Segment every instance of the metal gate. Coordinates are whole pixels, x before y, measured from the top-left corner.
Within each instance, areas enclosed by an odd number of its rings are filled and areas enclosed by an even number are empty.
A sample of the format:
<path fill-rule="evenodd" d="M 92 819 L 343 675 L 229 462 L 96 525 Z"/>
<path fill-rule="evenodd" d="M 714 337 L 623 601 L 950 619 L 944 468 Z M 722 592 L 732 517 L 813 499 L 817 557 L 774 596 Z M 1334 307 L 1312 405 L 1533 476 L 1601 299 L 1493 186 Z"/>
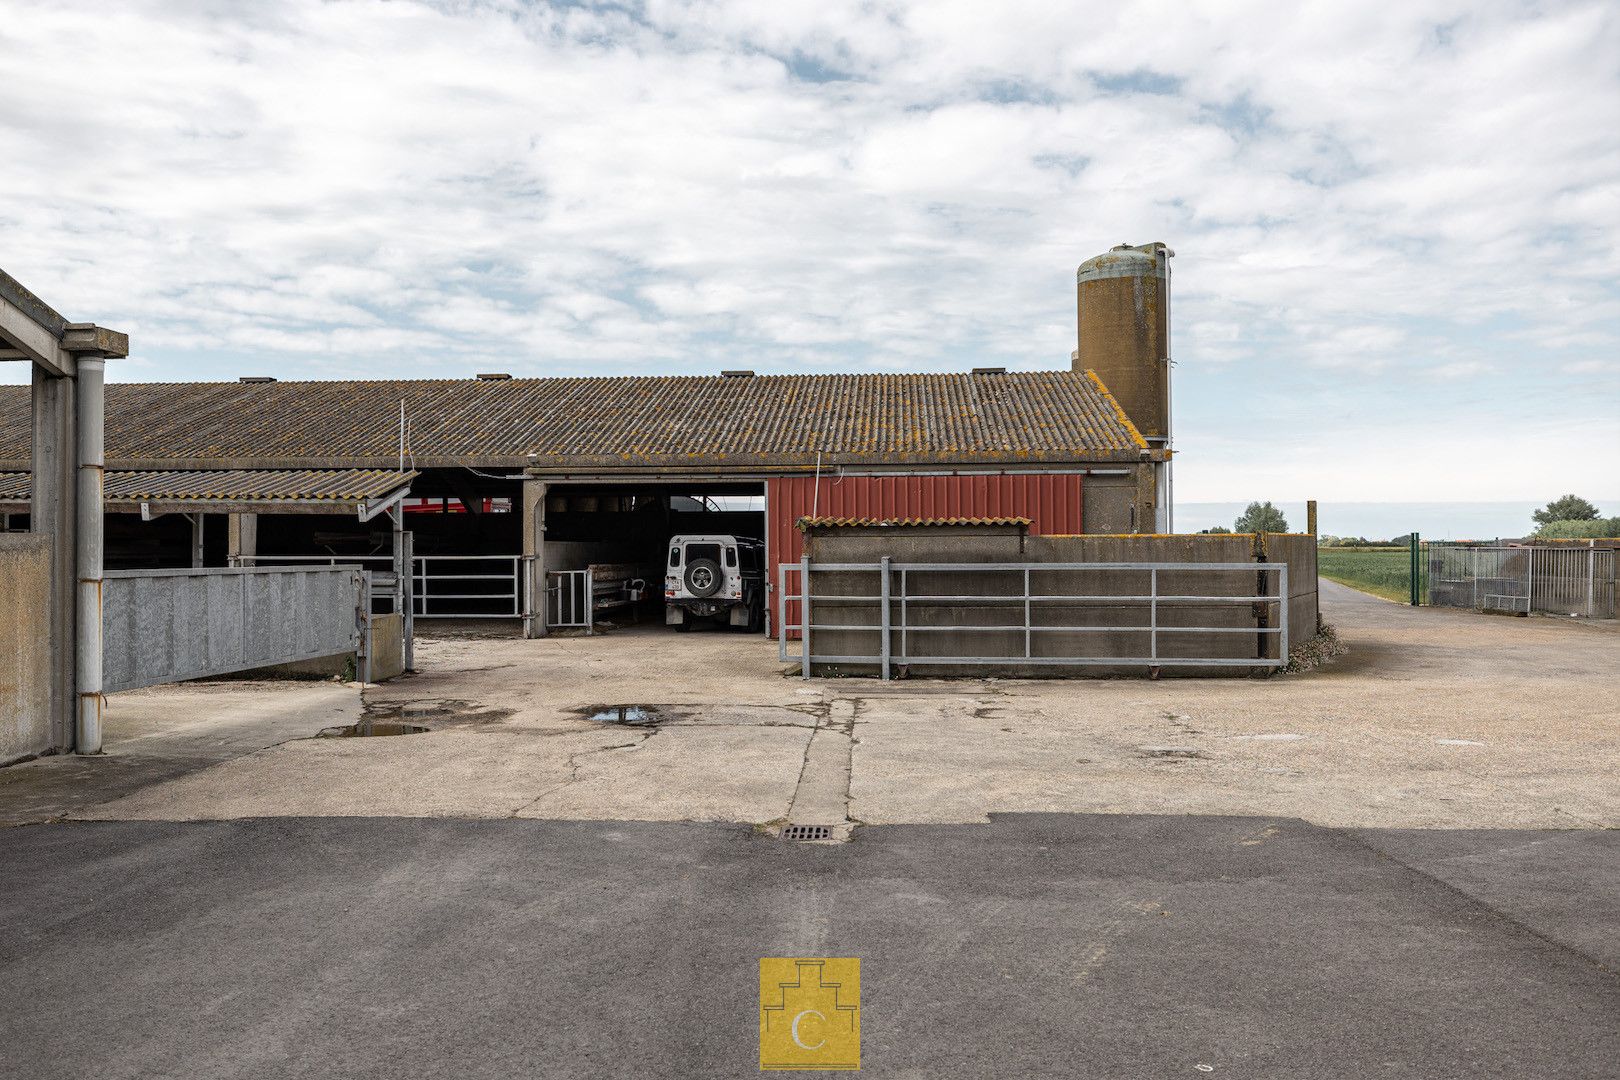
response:
<path fill-rule="evenodd" d="M 797 564 L 779 564 L 778 585 L 786 618 L 778 641 L 781 661 L 797 660 L 806 679 L 817 664 L 875 665 L 884 680 L 895 666 L 971 668 L 1046 667 L 1204 667 L 1282 668 L 1289 660 L 1287 563 L 926 563 L 884 560 L 874 563 L 814 563 L 806 556 Z M 833 635 L 836 642 L 831 651 L 815 651 L 812 644 Z M 787 644 L 796 632 L 800 644 L 795 657 Z M 796 575 L 797 591 L 790 591 L 790 576 Z"/>
<path fill-rule="evenodd" d="M 594 586 L 591 569 L 547 572 L 545 611 L 546 627 L 560 629 L 584 629 L 591 634 L 594 621 Z"/>
<path fill-rule="evenodd" d="M 411 560 L 414 616 L 419 618 L 506 619 L 522 617 L 523 557 L 510 555 L 414 555 Z M 392 555 L 344 556 L 285 556 L 240 556 L 240 561 L 258 566 L 281 565 L 324 565 L 357 564 L 380 572 L 393 569 Z"/>
<path fill-rule="evenodd" d="M 1429 605 L 1490 611 L 1534 612 L 1608 619 L 1616 618 L 1616 551 L 1612 548 L 1541 545 L 1470 545 L 1428 543 L 1428 601 Z"/>
<path fill-rule="evenodd" d="M 216 568 L 106 572 L 102 596 L 103 692 L 112 692 L 334 655 L 362 649 L 367 622 L 368 590 L 364 572 L 356 565 L 331 567 Z"/>

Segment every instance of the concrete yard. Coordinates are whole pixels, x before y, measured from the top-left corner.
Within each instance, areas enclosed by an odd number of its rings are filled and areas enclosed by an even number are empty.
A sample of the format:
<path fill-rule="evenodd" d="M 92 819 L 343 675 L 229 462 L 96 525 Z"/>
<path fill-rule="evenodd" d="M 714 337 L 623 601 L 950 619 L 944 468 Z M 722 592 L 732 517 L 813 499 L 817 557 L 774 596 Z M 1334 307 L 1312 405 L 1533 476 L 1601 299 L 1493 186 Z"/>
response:
<path fill-rule="evenodd" d="M 806 681 L 785 675 L 773 644 L 731 633 L 671 634 L 660 627 L 526 642 L 487 626 L 420 641 L 419 673 L 366 691 L 369 714 L 422 722 L 430 733 L 371 739 L 307 739 L 336 722 L 320 700 L 359 706 L 354 688 L 290 684 L 251 691 L 256 710 L 283 700 L 287 715 L 272 732 L 248 724 L 240 683 L 190 684 L 113 698 L 108 757 L 94 762 L 46 759 L 0 773 L 0 793 L 57 772 L 114 774 L 155 743 L 135 736 L 148 716 L 191 717 L 201 740 L 231 760 L 140 787 L 68 788 L 28 803 L 20 819 L 194 820 L 316 815 L 715 821 L 765 825 L 789 818 L 831 824 L 981 823 L 996 812 L 1079 812 L 1287 816 L 1338 827 L 1560 829 L 1620 826 L 1620 635 L 1613 626 L 1406 608 L 1323 582 L 1323 608 L 1350 644 L 1350 654 L 1315 672 L 1268 680 Z M 628 725 L 592 721 L 596 706 L 652 706 L 653 723 Z M 223 733 L 246 726 L 254 736 L 232 744 Z"/>
<path fill-rule="evenodd" d="M 1620 1075 L 1620 784 L 1616 783 L 1620 634 L 1612 627 L 1403 608 L 1323 583 L 1324 606 L 1353 651 L 1321 671 L 1263 681 L 807 682 L 785 674 L 772 646 L 735 635 L 630 631 L 525 643 L 493 628 L 461 628 L 420 642 L 421 674 L 365 690 L 341 683 L 198 683 L 116 696 L 104 757 L 45 758 L 0 771 L 0 814 L 35 826 L 0 829 L 0 981 L 9 1068 L 28 1077 L 739 1077 L 757 1074 L 757 960 L 769 956 L 850 956 L 862 959 L 862 1071 L 884 1077 L 1481 1077 L 1594 1078 Z M 432 729 L 386 738 L 315 738 L 363 712 Z M 784 822 L 829 824 L 844 843 L 786 843 L 772 835 Z M 632 705 L 650 713 L 594 720 L 601 707 Z M 65 1015 L 96 1037 L 64 1038 Z"/>

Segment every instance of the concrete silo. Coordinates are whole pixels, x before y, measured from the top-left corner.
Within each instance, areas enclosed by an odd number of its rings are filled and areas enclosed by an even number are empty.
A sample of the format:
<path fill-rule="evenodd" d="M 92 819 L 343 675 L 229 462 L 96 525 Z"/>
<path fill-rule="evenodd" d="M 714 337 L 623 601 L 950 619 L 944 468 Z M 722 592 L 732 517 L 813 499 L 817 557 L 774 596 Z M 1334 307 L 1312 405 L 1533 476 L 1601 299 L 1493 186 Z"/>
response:
<path fill-rule="evenodd" d="M 1169 260 L 1175 253 L 1161 242 L 1135 246 L 1122 244 L 1081 264 L 1077 272 L 1078 347 L 1073 360 L 1075 371 L 1093 370 L 1104 383 L 1153 449 L 1171 448 L 1170 277 Z M 1155 531 L 1173 532 L 1172 492 L 1169 461 L 1159 466 Z"/>

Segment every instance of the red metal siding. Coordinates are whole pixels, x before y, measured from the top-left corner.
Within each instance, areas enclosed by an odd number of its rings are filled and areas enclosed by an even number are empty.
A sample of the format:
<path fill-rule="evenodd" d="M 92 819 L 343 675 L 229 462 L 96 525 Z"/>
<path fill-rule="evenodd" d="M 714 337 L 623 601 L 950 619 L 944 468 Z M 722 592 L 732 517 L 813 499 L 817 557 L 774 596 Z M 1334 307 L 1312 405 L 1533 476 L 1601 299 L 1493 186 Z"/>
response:
<path fill-rule="evenodd" d="M 1004 474 L 949 476 L 822 476 L 818 482 L 813 476 L 769 479 L 767 495 L 770 580 L 774 589 L 779 580 L 778 568 L 783 562 L 798 563 L 804 546 L 795 522 L 809 516 L 896 518 L 980 517 L 1017 516 L 1031 518 L 1031 534 L 1077 534 L 1082 532 L 1081 474 Z M 797 620 L 797 609 L 793 604 L 789 621 Z"/>

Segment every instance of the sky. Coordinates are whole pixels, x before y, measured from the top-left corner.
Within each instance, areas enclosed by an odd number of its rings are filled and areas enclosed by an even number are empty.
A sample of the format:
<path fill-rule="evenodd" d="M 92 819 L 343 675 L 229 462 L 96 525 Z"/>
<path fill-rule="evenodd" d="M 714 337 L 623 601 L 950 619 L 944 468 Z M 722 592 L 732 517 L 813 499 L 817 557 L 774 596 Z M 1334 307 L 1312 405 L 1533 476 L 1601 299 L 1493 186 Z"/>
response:
<path fill-rule="evenodd" d="M 1620 514 L 1620 8 L 1609 2 L 1204 3 L 740 2 L 575 4 L 367 2 L 0 2 L 0 265 L 67 315 L 130 332 L 133 355 L 110 369 L 115 380 L 366 378 L 714 373 L 743 366 L 763 373 L 1064 368 L 1074 345 L 1074 267 L 1115 244 L 1163 241 L 1172 246 L 1177 501 L 1540 502 L 1573 490 Z M 23 365 L 0 365 L 0 379 L 25 380 Z"/>

